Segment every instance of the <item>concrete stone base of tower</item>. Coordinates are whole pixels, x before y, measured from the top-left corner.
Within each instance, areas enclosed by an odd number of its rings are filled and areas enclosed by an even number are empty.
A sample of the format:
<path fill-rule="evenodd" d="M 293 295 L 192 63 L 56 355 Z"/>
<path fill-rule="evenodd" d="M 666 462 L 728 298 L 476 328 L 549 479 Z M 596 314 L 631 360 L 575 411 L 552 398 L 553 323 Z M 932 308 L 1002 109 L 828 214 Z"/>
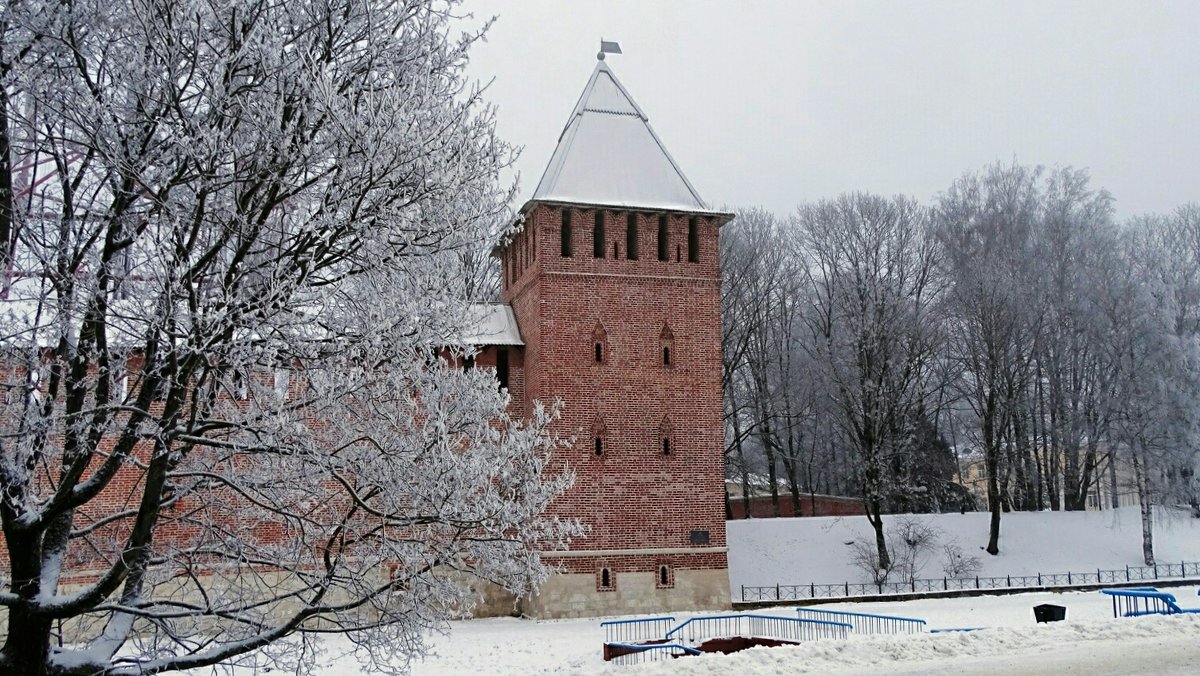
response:
<path fill-rule="evenodd" d="M 692 567 L 675 563 L 679 556 L 665 556 L 641 553 L 628 556 L 610 556 L 565 561 L 562 571 L 552 576 L 530 597 L 521 600 L 520 609 L 523 615 L 540 618 L 596 617 L 630 614 L 652 614 L 684 611 L 728 609 L 732 605 L 725 552 L 701 555 L 690 555 L 682 558 L 697 559 Z"/>

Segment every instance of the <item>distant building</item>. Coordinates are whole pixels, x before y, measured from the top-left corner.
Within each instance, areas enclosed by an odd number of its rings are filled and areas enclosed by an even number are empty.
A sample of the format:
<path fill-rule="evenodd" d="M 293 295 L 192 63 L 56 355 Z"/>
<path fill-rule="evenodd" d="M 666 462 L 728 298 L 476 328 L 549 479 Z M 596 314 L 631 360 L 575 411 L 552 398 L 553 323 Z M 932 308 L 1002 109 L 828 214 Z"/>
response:
<path fill-rule="evenodd" d="M 551 617 L 670 611 L 720 607 L 730 604 L 724 519 L 719 230 L 733 215 L 711 209 L 696 192 L 649 125 L 648 119 L 603 60 L 599 61 L 559 138 L 558 145 L 531 199 L 521 209 L 525 227 L 494 251 L 501 260 L 504 304 L 481 309 L 480 334 L 471 341 L 484 347 L 474 363 L 494 367 L 513 397 L 513 413 L 528 414 L 534 401 L 564 400 L 566 409 L 554 428 L 562 437 L 578 436 L 573 448 L 554 457 L 554 465 L 574 469 L 577 483 L 552 507 L 559 516 L 581 519 L 591 530 L 567 552 L 546 554 L 561 570 L 521 610 L 530 615 Z"/>
<path fill-rule="evenodd" d="M 1118 461 L 1116 468 L 1116 486 L 1106 462 L 1093 477 L 1093 483 L 1088 492 L 1087 503 L 1087 510 L 1101 510 L 1114 508 L 1114 492 L 1117 507 L 1140 505 L 1131 469 Z M 979 455 L 963 456 L 959 461 L 961 482 L 975 499 L 981 510 L 990 510 L 987 489 L 987 474 L 985 460 Z"/>

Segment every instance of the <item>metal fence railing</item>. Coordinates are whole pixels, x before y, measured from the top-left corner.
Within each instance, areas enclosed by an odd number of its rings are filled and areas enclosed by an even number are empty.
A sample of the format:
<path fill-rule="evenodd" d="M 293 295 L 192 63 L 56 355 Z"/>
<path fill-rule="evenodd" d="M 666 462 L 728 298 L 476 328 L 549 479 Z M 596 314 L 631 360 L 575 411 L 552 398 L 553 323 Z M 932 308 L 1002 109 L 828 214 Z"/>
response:
<path fill-rule="evenodd" d="M 1035 590 L 1039 589 L 1165 580 L 1200 576 L 1200 562 L 1162 563 L 1154 566 L 1128 566 L 1118 569 L 1028 575 L 1022 576 L 976 576 L 965 578 L 932 578 L 880 583 L 850 583 L 791 585 L 741 586 L 741 602 L 752 602 L 792 601 L 935 592 L 1000 589 Z"/>

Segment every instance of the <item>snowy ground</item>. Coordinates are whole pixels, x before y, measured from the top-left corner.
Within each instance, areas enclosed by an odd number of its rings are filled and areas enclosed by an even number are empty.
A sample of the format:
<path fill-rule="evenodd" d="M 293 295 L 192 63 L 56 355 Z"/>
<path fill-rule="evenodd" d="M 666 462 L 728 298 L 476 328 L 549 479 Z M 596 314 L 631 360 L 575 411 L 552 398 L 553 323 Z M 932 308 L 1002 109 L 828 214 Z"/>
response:
<path fill-rule="evenodd" d="M 1200 672 L 1200 615 L 1113 619 L 1110 600 L 1096 591 L 820 605 L 824 608 L 924 618 L 930 628 L 986 627 L 976 632 L 826 640 L 795 647 L 751 650 L 727 656 L 711 655 L 623 667 L 602 662 L 602 618 L 550 621 L 499 618 L 453 622 L 449 634 L 430 637 L 433 655 L 413 665 L 414 676 L 572 674 L 601 676 L 758 674 L 1046 674 L 1191 674 Z M 983 575 L 1018 575 L 1119 568 L 1140 563 L 1140 526 L 1135 508 L 1104 512 L 1004 514 L 1000 557 L 989 557 L 976 549 L 986 539 L 986 514 L 925 516 L 943 533 L 943 541 L 957 541 L 966 552 L 980 554 Z M 764 519 L 729 522 L 730 574 L 735 597 L 738 585 L 854 581 L 857 571 L 849 567 L 845 542 L 870 533 L 863 516 L 792 519 Z M 1155 531 L 1160 562 L 1200 561 L 1200 520 L 1177 518 L 1163 521 Z M 324 675 L 355 676 L 362 674 L 343 639 L 330 639 Z M 1036 625 L 1031 608 L 1046 602 L 1068 607 L 1067 622 Z M 1196 587 L 1169 588 L 1184 608 L 1200 606 Z M 939 563 L 930 560 L 923 576 L 941 576 Z M 795 617 L 789 606 L 756 612 Z"/>
<path fill-rule="evenodd" d="M 988 538 L 988 513 L 921 515 L 914 517 L 935 527 L 941 534 L 940 543 L 917 577 L 942 578 L 941 544 L 956 542 L 965 554 L 979 557 L 982 576 L 1027 575 L 1119 569 L 1142 564 L 1139 508 L 1128 508 L 1089 512 L 1008 513 L 1001 517 L 1000 555 L 992 557 L 980 550 Z M 869 582 L 868 574 L 853 567 L 848 541 L 867 538 L 873 543 L 873 532 L 864 516 L 736 520 L 727 523 L 731 585 L 736 599 L 740 585 L 819 584 Z M 1157 518 L 1155 532 L 1156 555 L 1160 563 L 1200 562 L 1200 520 L 1176 513 L 1169 518 Z M 902 517 L 885 515 L 885 529 Z"/>
<path fill-rule="evenodd" d="M 1052 674 L 1194 674 L 1200 661 L 1200 615 L 1113 619 L 1109 599 L 1095 591 L 1060 594 L 1047 593 L 862 604 L 828 604 L 819 607 L 925 618 L 931 628 L 988 627 L 974 632 L 825 640 L 797 647 L 750 650 L 728 656 L 710 655 L 642 665 L 616 666 L 601 661 L 603 634 L 597 619 L 541 621 L 502 618 L 454 622 L 449 635 L 432 638 L 436 655 L 414 665 L 415 676 L 443 676 L 473 673 L 522 676 L 537 674 L 653 675 L 657 674 L 706 675 L 736 673 L 742 676 L 801 673 L 910 674 L 985 673 Z M 1050 602 L 1069 608 L 1066 622 L 1038 625 L 1033 621 L 1032 606 Z M 343 657 L 323 673 L 339 676 L 360 675 L 352 658 Z M 1184 607 L 1200 607 L 1195 586 L 1170 589 Z M 761 611 L 788 616 L 789 607 Z M 330 643 L 334 651 L 344 644 Z"/>

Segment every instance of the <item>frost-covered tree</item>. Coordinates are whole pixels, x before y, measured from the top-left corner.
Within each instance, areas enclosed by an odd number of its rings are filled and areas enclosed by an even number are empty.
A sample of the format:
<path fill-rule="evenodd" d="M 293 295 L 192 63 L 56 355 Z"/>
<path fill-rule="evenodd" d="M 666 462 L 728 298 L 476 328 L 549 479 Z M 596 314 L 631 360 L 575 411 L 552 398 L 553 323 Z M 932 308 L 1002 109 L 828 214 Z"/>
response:
<path fill-rule="evenodd" d="M 944 289 L 937 273 L 937 249 L 928 228 L 928 212 L 911 200 L 900 197 L 889 199 L 867 194 L 854 194 L 800 208 L 798 219 L 803 233 L 809 306 L 804 314 L 815 365 L 819 365 L 831 402 L 829 419 L 851 451 L 866 513 L 874 530 L 878 569 L 889 570 L 892 564 L 884 534 L 883 518 L 890 477 L 888 470 L 893 456 L 903 452 L 935 389 L 935 358 L 941 343 L 938 308 Z"/>
<path fill-rule="evenodd" d="M 1136 220 L 1123 234 L 1123 266 L 1113 269 L 1114 279 L 1104 306 L 1113 363 L 1117 365 L 1113 401 L 1112 440 L 1126 451 L 1133 474 L 1141 512 L 1143 559 L 1148 566 L 1155 563 L 1153 532 L 1154 506 L 1196 503 L 1193 480 L 1200 457 L 1200 339 L 1190 328 L 1191 305 L 1196 268 L 1174 263 L 1194 257 L 1185 210 L 1173 218 L 1144 218 Z"/>
<path fill-rule="evenodd" d="M 1117 246 L 1116 228 L 1112 221 L 1112 197 L 1105 191 L 1092 188 L 1085 170 L 1059 169 L 1048 174 L 1042 190 L 1043 212 L 1038 245 L 1038 282 L 1045 302 L 1040 307 L 1043 325 L 1036 348 L 1037 367 L 1044 378 L 1045 425 L 1050 441 L 1052 461 L 1060 461 L 1062 507 L 1068 510 L 1086 510 L 1088 495 L 1099 480 L 1103 459 L 1100 445 L 1109 431 L 1112 378 L 1116 371 L 1108 353 L 1103 349 L 1105 329 L 1097 299 L 1103 295 L 1109 267 L 1118 264 L 1113 254 Z M 1057 489 L 1051 499 L 1057 502 Z"/>
<path fill-rule="evenodd" d="M 570 478 L 545 474 L 552 411 L 537 411 L 527 423 L 506 416 L 507 397 L 489 372 L 456 370 L 438 356 L 463 333 L 470 290 L 462 262 L 508 218 L 497 176 L 511 153 L 494 135 L 491 113 L 462 74 L 475 34 L 456 35 L 454 2 L 83 0 L 70 3 L 5 3 L 0 10 L 0 228 L 5 260 L 0 317 L 0 515 L 4 536 L 0 672 L 22 674 L 152 673 L 226 663 L 259 669 L 308 670 L 322 634 L 346 632 L 371 670 L 401 669 L 422 650 L 420 634 L 454 614 L 468 612 L 481 579 L 522 594 L 547 574 L 537 551 L 560 547 L 576 528 L 541 515 Z"/>
<path fill-rule="evenodd" d="M 800 346 L 806 335 L 798 313 L 806 306 L 802 267 L 804 258 L 799 252 L 796 226 L 760 209 L 741 210 L 736 220 L 722 234 L 725 389 L 731 472 L 748 487 L 751 471 L 765 477 L 765 488 L 771 495 L 774 514 L 780 514 L 780 485 L 786 486 L 794 514 L 802 511 L 801 494 L 813 491 L 812 448 L 814 373 L 808 363 L 808 352 Z M 750 465 L 761 458 L 761 464 Z"/>
<path fill-rule="evenodd" d="M 985 462 L 990 521 L 987 551 L 995 556 L 999 551 L 1001 501 L 1000 482 L 1004 429 L 1017 411 L 1030 377 L 1034 341 L 1038 332 L 1037 287 L 1030 282 L 1031 241 L 1040 218 L 1041 202 L 1037 187 L 1038 171 L 1018 166 L 1008 167 L 997 165 L 980 175 L 967 174 L 940 197 L 937 209 L 937 232 L 948 273 L 953 282 L 946 306 L 949 315 L 946 354 L 962 374 L 956 389 L 977 422 L 979 439 Z"/>

